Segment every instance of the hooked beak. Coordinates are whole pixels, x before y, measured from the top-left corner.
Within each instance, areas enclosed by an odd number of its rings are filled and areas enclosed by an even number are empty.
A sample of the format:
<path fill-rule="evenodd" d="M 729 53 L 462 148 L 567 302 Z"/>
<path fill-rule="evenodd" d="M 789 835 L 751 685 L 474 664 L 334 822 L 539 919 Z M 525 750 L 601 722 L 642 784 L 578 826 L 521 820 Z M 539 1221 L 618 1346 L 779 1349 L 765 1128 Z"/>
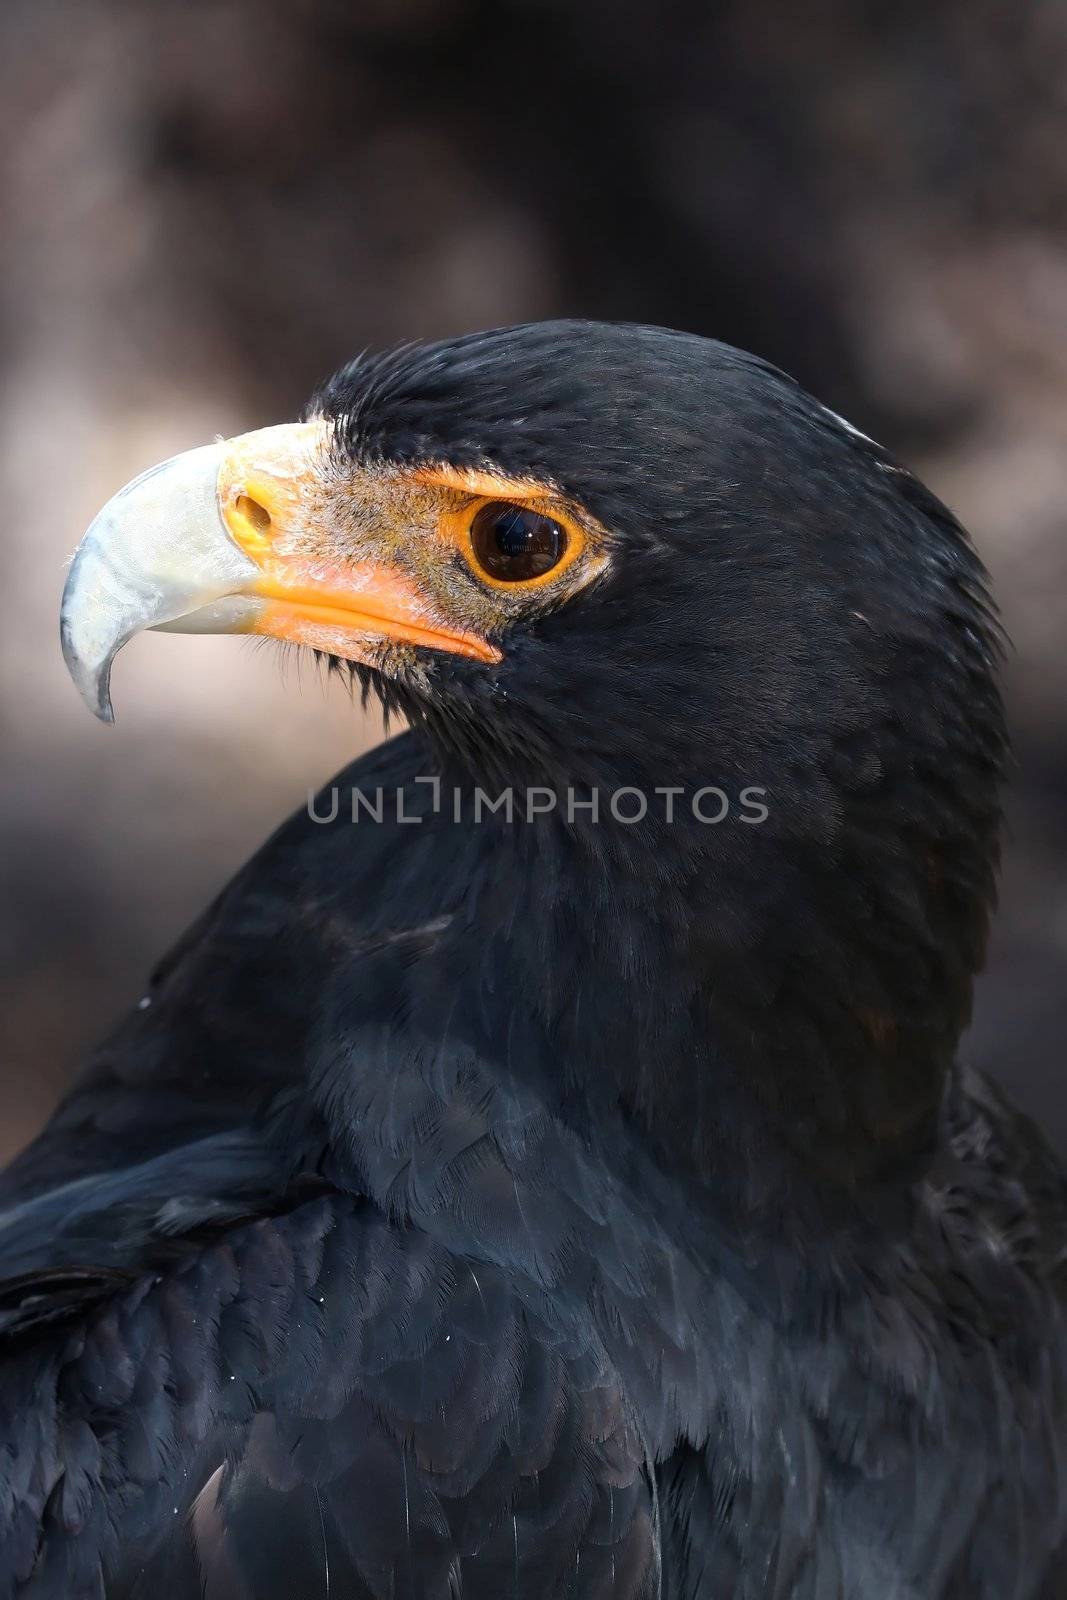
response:
<path fill-rule="evenodd" d="M 449 624 L 409 575 L 376 557 L 350 558 L 331 552 L 323 525 L 327 518 L 328 425 L 321 421 L 271 427 L 183 453 L 147 471 L 122 488 L 93 520 L 72 560 L 61 604 L 61 639 L 66 665 L 87 705 L 103 722 L 114 721 L 109 688 L 112 662 L 122 646 L 141 630 L 252 633 L 303 644 L 352 661 L 375 664 L 386 642 L 422 645 L 488 662 L 498 662 L 501 653 L 484 639 Z"/>

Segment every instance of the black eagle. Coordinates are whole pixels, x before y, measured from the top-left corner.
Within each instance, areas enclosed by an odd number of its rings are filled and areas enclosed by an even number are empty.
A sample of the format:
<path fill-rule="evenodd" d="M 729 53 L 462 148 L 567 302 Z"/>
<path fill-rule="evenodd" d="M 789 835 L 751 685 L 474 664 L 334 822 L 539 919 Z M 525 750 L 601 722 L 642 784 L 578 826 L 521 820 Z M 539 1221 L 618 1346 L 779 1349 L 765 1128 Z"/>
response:
<path fill-rule="evenodd" d="M 410 729 L 352 766 L 265 845 L 154 973 L 148 991 L 0 1185 L 0 1596 L 54 1600 L 1056 1600 L 1067 1593 L 1065 1196 L 1062 1172 L 1035 1130 L 956 1057 L 993 900 L 1005 748 L 997 627 L 980 562 L 952 515 L 888 454 L 760 360 L 698 337 L 644 327 L 563 322 L 505 329 L 355 361 L 322 388 L 303 421 L 189 452 L 136 479 L 99 514 L 75 558 L 63 603 L 63 647 L 76 682 L 105 718 L 112 656 L 141 627 L 254 632 L 309 647 L 350 672 Z"/>

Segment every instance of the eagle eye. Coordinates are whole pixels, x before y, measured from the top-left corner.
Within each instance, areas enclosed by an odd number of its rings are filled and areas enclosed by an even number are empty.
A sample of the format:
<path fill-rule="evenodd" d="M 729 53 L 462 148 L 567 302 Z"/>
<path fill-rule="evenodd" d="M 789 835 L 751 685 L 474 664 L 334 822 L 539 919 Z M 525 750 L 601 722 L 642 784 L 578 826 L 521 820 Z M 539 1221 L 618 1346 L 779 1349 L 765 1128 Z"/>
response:
<path fill-rule="evenodd" d="M 539 578 L 552 571 L 562 560 L 567 549 L 568 535 L 563 526 L 552 518 L 529 508 L 507 502 L 490 501 L 479 508 L 470 525 L 471 550 L 482 572 L 497 583 L 520 583 Z"/>

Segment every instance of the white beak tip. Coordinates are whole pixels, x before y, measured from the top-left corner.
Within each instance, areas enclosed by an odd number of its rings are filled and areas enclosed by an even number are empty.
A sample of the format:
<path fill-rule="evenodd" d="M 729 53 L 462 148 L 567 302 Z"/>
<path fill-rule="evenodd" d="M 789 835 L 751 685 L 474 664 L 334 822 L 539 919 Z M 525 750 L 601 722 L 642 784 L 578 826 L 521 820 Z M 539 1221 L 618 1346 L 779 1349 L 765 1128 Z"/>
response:
<path fill-rule="evenodd" d="M 94 518 L 69 566 L 61 606 L 61 643 L 66 666 L 87 707 L 104 723 L 114 722 L 109 686 L 112 663 L 119 650 L 139 631 L 169 624 L 244 588 L 259 572 L 252 561 L 230 538 L 218 505 L 218 474 L 225 449 L 219 444 L 190 450 L 144 472 L 119 491 Z"/>
<path fill-rule="evenodd" d="M 110 677 L 113 655 L 109 655 L 97 666 L 90 664 L 77 649 L 67 618 L 63 615 L 60 628 L 62 652 L 67 669 L 83 701 L 95 717 L 104 724 L 111 725 L 115 722 L 113 706 L 110 695 Z"/>

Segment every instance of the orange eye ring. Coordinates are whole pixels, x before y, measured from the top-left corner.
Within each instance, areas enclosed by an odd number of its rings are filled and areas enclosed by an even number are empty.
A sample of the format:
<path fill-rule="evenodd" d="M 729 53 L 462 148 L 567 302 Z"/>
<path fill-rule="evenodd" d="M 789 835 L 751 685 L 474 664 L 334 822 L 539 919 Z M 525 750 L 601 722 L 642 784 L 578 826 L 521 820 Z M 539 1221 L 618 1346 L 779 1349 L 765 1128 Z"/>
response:
<path fill-rule="evenodd" d="M 588 543 L 584 528 L 555 502 L 545 499 L 534 501 L 495 495 L 476 498 L 448 517 L 451 534 L 478 580 L 487 587 L 510 593 L 523 593 L 541 589 L 556 582 L 580 557 Z"/>
<path fill-rule="evenodd" d="M 561 499 L 553 484 L 474 468 L 458 468 L 442 462 L 418 467 L 413 475 L 417 483 L 445 491 L 454 497 L 447 509 L 439 513 L 438 534 L 453 543 L 482 587 L 506 594 L 519 595 L 555 586 L 585 556 L 592 554 L 594 560 L 587 562 L 588 576 L 601 569 L 607 558 L 595 533 Z M 557 526 L 562 537 L 558 560 L 527 577 L 496 577 L 479 554 L 479 521 L 493 505 L 502 513 L 527 514 Z"/>

